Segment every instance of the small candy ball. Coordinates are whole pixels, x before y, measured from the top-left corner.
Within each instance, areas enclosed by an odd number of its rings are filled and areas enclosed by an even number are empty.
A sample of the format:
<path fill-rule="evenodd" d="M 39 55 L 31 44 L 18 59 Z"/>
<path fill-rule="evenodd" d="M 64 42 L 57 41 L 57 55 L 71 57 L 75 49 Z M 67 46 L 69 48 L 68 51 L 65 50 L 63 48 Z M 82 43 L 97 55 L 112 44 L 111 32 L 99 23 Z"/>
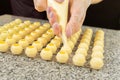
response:
<path fill-rule="evenodd" d="M 47 42 L 46 38 L 42 37 L 41 37 L 36 40 L 43 44 L 44 47 L 46 45 L 48 41 Z"/>
<path fill-rule="evenodd" d="M 96 51 L 92 52 L 92 53 L 91 57 L 94 58 L 94 57 L 97 58 L 102 58 L 103 60 L 104 57 L 102 52 L 100 51 Z"/>
<path fill-rule="evenodd" d="M 20 34 L 19 34 L 15 34 L 11 37 L 17 41 L 23 38 L 22 37 Z"/>
<path fill-rule="evenodd" d="M 22 46 L 21 46 L 18 44 L 14 44 L 11 46 L 11 50 L 12 54 L 17 54 L 15 55 L 21 54 L 23 50 Z"/>
<path fill-rule="evenodd" d="M 97 45 L 93 47 L 92 51 L 94 52 L 95 51 L 99 51 L 103 53 L 104 53 L 104 50 L 102 46 Z"/>
<path fill-rule="evenodd" d="M 48 48 L 44 48 L 41 52 L 40 55 L 43 60 L 51 60 L 53 55 L 52 51 Z"/>
<path fill-rule="evenodd" d="M 56 44 L 50 43 L 47 45 L 47 48 L 51 49 L 52 53 L 55 54 L 56 54 L 55 51 L 56 53 L 57 47 L 54 45 Z"/>
<path fill-rule="evenodd" d="M 38 41 L 34 41 L 36 42 L 33 42 L 32 46 L 36 47 L 39 52 L 42 48 L 43 46 L 43 44 Z"/>
<path fill-rule="evenodd" d="M 36 57 L 37 53 L 37 48 L 33 46 L 28 46 L 25 51 L 25 54 L 29 57 L 33 58 Z"/>
<path fill-rule="evenodd" d="M 83 54 L 86 58 L 87 54 L 87 50 L 84 48 L 78 48 L 76 52 L 74 53 L 77 54 Z"/>
<path fill-rule="evenodd" d="M 38 27 L 42 24 L 39 22 L 35 22 L 32 24 Z"/>
<path fill-rule="evenodd" d="M 89 49 L 88 44 L 84 43 L 79 43 L 81 44 L 77 47 L 81 48 L 85 48 L 87 51 Z"/>
<path fill-rule="evenodd" d="M 26 39 L 22 39 L 17 43 L 24 48 L 25 48 L 29 45 L 28 41 L 24 40 Z"/>
<path fill-rule="evenodd" d="M 55 44 L 56 47 L 59 48 L 61 44 L 61 42 L 60 41 L 56 39 L 52 39 L 51 42 L 51 43 Z"/>
<path fill-rule="evenodd" d="M 15 43 L 17 41 L 11 37 L 7 37 L 9 38 L 6 38 L 5 42 L 9 45 L 11 45 Z"/>
<path fill-rule="evenodd" d="M 79 66 L 84 66 L 84 65 L 86 61 L 85 56 L 82 54 L 75 54 L 72 59 L 74 65 Z"/>
<path fill-rule="evenodd" d="M 62 63 L 67 63 L 67 62 L 69 58 L 69 56 L 67 52 L 63 50 L 62 50 L 59 52 L 58 53 L 56 56 L 57 62 Z"/>
<path fill-rule="evenodd" d="M 91 68 L 96 69 L 101 69 L 102 68 L 104 64 L 103 59 L 99 58 L 93 58 L 90 60 L 90 64 Z"/>
<path fill-rule="evenodd" d="M 44 23 L 43 26 L 48 29 L 49 27 L 50 29 L 50 24 L 48 23 Z"/>
<path fill-rule="evenodd" d="M 30 44 L 35 40 L 33 36 L 29 35 L 28 34 L 25 38 L 26 41 Z"/>
<path fill-rule="evenodd" d="M 7 52 L 9 48 L 9 46 L 6 42 L 2 41 L 0 41 L 0 52 Z"/>

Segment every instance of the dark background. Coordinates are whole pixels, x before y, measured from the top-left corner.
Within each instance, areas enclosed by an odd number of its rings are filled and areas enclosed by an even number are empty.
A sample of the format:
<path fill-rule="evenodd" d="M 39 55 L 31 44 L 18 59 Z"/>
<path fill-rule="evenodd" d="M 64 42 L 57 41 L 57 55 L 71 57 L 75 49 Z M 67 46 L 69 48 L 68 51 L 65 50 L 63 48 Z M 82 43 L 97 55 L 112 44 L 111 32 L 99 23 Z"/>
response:
<path fill-rule="evenodd" d="M 106 28 L 120 30 L 120 0 L 104 0 L 104 1 L 100 3 L 95 5 L 91 5 L 88 10 L 87 13 L 86 18 L 84 22 L 84 25 L 94 26 Z M 5 0 L 0 0 L 0 15 L 5 14 L 12 14 L 20 16 L 21 15 L 14 12 L 18 12 L 14 9 L 13 11 L 13 8 L 15 8 L 19 6 L 16 2 L 18 1 L 20 2 L 20 0 L 11 0 L 12 1 L 14 1 L 14 6 L 12 2 L 12 6 L 11 7 L 11 3 L 10 0 Z M 32 13 L 37 14 L 35 13 L 40 14 L 42 15 L 42 19 L 43 18 L 46 16 L 42 14 L 44 13 L 39 13 L 35 10 L 32 8 L 34 12 Z M 31 17 L 40 18 L 39 16 L 37 17 L 38 16 L 24 15 L 24 14 L 21 16 Z M 32 2 L 32 0 L 30 0 L 29 3 L 25 3 L 28 4 L 30 4 L 30 6 L 32 6 L 33 8 L 34 5 L 30 3 Z M 19 12 L 23 13 L 27 11 L 29 10 L 23 11 L 25 10 Z M 25 1 L 25 0 L 21 0 L 21 1 Z M 28 0 L 26 0 L 26 1 L 28 2 Z M 23 6 L 24 8 L 24 5 Z"/>

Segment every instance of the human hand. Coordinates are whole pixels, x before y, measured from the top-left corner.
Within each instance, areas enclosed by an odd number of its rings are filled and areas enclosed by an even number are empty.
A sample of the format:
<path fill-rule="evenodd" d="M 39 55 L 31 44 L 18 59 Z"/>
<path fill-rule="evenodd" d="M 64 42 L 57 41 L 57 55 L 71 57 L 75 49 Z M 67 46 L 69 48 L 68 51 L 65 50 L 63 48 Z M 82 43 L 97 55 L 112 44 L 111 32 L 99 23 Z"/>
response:
<path fill-rule="evenodd" d="M 66 28 L 66 36 L 69 37 L 73 34 L 79 30 L 82 25 L 85 18 L 86 13 L 87 9 L 90 5 L 90 4 L 94 3 L 98 3 L 95 1 L 102 1 L 100 0 L 70 0 L 69 7 L 69 18 Z M 59 24 L 58 25 L 58 20 L 57 15 L 52 7 L 48 7 L 47 4 L 47 0 L 34 0 L 35 8 L 40 12 L 47 10 L 45 11 L 47 11 L 47 15 L 50 23 L 51 24 L 56 35 L 60 35 L 61 33 L 61 28 Z M 64 1 L 65 0 L 54 0 L 60 3 Z"/>

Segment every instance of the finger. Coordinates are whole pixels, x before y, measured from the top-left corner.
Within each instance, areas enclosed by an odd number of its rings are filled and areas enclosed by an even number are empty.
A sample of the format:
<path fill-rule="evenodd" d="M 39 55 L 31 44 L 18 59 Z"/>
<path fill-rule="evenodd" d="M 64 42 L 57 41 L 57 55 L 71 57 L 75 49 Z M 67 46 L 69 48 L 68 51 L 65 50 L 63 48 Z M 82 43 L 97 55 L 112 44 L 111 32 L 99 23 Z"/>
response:
<path fill-rule="evenodd" d="M 78 3 L 74 2 L 71 8 L 71 16 L 69 21 L 66 27 L 66 33 L 67 37 L 71 37 L 70 36 L 78 31 L 82 25 L 84 20 L 85 11 L 84 10 L 84 6 L 79 5 L 81 6 L 75 6 L 79 3 L 77 2 Z M 77 1 L 78 1 L 79 0 L 77 0 Z"/>
<path fill-rule="evenodd" d="M 61 3 L 65 0 L 54 0 L 57 2 Z"/>
<path fill-rule="evenodd" d="M 62 32 L 60 25 L 56 22 L 57 23 L 54 23 L 52 27 L 55 34 L 55 35 L 60 36 L 61 36 L 61 32 Z"/>
<path fill-rule="evenodd" d="M 56 13 L 55 12 L 52 7 L 48 7 L 47 10 L 47 16 L 51 25 L 52 25 L 56 22 L 58 22 L 58 18 Z"/>
<path fill-rule="evenodd" d="M 45 11 L 47 7 L 47 0 L 34 0 L 34 5 L 36 10 L 40 12 Z"/>

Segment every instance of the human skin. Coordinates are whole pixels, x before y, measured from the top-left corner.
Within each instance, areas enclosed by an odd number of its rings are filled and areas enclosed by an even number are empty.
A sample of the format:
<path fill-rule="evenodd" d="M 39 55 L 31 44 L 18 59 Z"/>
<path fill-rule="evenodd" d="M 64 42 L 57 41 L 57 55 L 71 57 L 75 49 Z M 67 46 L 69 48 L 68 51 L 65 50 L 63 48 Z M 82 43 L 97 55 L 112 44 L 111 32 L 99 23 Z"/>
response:
<path fill-rule="evenodd" d="M 69 11 L 68 16 L 69 14 L 68 18 L 68 22 L 66 28 L 66 36 L 69 37 L 73 34 L 77 32 L 81 27 L 84 21 L 86 14 L 86 12 L 88 8 L 91 4 L 95 4 L 100 2 L 103 0 L 70 0 L 69 3 Z M 49 20 L 50 24 L 51 24 L 55 34 L 59 36 L 60 36 L 62 31 L 61 32 L 61 28 L 58 22 L 58 18 L 56 13 L 54 9 L 52 7 L 48 7 L 47 4 L 47 0 L 34 0 L 35 9 L 39 11 L 40 12 L 45 11 L 47 12 L 47 16 Z M 61 3 L 65 0 L 55 0 L 56 2 Z"/>

